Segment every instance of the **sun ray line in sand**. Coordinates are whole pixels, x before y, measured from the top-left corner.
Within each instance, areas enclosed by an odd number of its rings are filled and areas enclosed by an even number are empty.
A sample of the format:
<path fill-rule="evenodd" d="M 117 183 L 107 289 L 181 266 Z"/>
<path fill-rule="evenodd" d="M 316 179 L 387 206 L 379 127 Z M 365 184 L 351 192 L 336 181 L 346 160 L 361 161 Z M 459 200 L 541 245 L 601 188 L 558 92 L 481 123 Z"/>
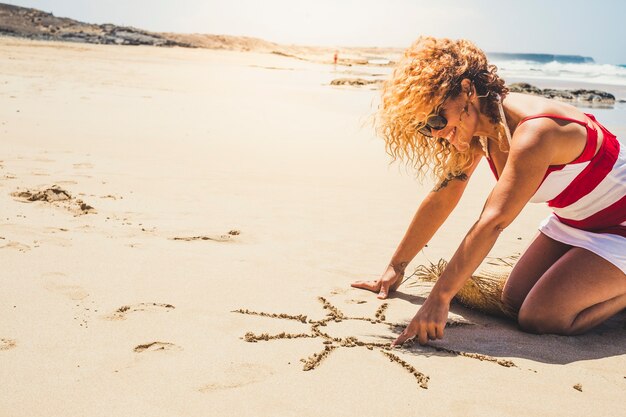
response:
<path fill-rule="evenodd" d="M 393 362 L 397 363 L 401 366 L 414 376 L 418 383 L 421 388 L 428 389 L 428 382 L 430 379 L 430 377 L 420 372 L 410 364 L 403 360 L 399 357 L 390 352 L 385 351 L 381 351 L 381 353 L 388 357 L 392 363 Z"/>
<path fill-rule="evenodd" d="M 270 335 L 267 333 L 263 333 L 259 335 L 255 334 L 252 332 L 247 332 L 244 337 L 245 341 L 247 342 L 268 341 L 274 339 L 283 339 L 306 338 L 314 338 L 318 336 L 314 334 L 302 333 L 298 333 L 298 334 L 282 332 L 278 334 L 274 335 Z"/>
<path fill-rule="evenodd" d="M 321 362 L 324 359 L 334 350 L 338 348 L 338 346 L 331 346 L 327 345 L 321 352 L 315 353 L 305 360 L 305 359 L 299 360 L 304 363 L 303 370 L 308 371 L 313 369 L 317 367 Z"/>
<path fill-rule="evenodd" d="M 273 313 L 257 312 L 246 309 L 238 309 L 238 310 L 231 311 L 234 312 L 249 315 L 256 315 L 274 318 L 284 319 L 291 320 L 295 320 L 303 323 L 307 323 L 307 315 L 291 315 L 280 313 Z"/>
<path fill-rule="evenodd" d="M 242 339 L 247 342 L 254 343 L 261 341 L 266 341 L 282 339 L 311 338 L 323 338 L 324 349 L 302 360 L 303 364 L 303 371 L 309 371 L 314 369 L 335 350 L 342 347 L 350 348 L 355 347 L 364 347 L 370 350 L 377 349 L 393 362 L 395 362 L 401 366 L 415 378 L 420 388 L 427 388 L 430 377 L 422 373 L 398 356 L 390 352 L 392 348 L 390 343 L 364 342 L 354 336 L 340 337 L 334 337 L 322 331 L 320 327 L 325 327 L 331 322 L 338 322 L 354 320 L 366 321 L 375 324 L 385 324 L 393 330 L 404 329 L 404 325 L 385 321 L 385 312 L 390 304 L 384 303 L 375 311 L 375 318 L 365 317 L 356 317 L 348 316 L 323 297 L 317 297 L 327 314 L 325 318 L 318 320 L 313 320 L 302 314 L 296 315 L 280 313 L 272 313 L 253 311 L 246 309 L 232 310 L 236 313 L 296 321 L 310 325 L 310 333 L 289 333 L 283 332 L 273 335 L 267 333 L 257 334 L 248 331 Z M 483 354 L 459 351 L 443 347 L 426 344 L 419 348 L 483 361 L 495 363 L 505 367 L 517 367 L 512 361 L 500 359 Z M 473 323 L 449 320 L 446 327 L 455 327 L 473 325 Z M 403 345 L 404 351 L 411 353 L 416 353 L 406 348 L 411 346 L 412 342 Z"/>
<path fill-rule="evenodd" d="M 377 319 L 383 321 L 384 321 L 386 317 L 385 317 L 384 313 L 387 309 L 388 307 L 388 303 L 383 303 L 377 310 L 375 313 L 376 320 Z"/>

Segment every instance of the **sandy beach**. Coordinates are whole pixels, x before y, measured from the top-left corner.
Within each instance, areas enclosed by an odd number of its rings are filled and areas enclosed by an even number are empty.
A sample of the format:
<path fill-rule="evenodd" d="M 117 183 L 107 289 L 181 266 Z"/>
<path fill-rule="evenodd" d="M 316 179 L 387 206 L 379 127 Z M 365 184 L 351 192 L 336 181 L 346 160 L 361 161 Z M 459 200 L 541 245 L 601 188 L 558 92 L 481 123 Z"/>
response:
<path fill-rule="evenodd" d="M 199 49 L 113 46 L 31 41 L 0 37 L 0 128 L 3 144 L 0 156 L 0 257 L 3 266 L 0 311 L 0 417 L 27 416 L 397 416 L 401 415 L 560 416 L 626 416 L 626 311 L 585 335 L 575 337 L 526 335 L 512 321 L 486 316 L 453 303 L 444 340 L 385 350 L 425 300 L 431 286 L 411 279 L 393 297 L 381 302 L 374 294 L 350 288 L 351 280 L 376 278 L 384 270 L 419 203 L 433 184 L 416 182 L 411 172 L 390 163 L 382 140 L 375 137 L 370 120 L 379 100 L 376 87 L 330 86 L 332 79 L 349 76 L 381 77 L 374 68 L 325 65 L 272 54 Z M 495 181 L 486 164 L 480 165 L 461 202 L 437 235 L 407 269 L 450 256 L 476 219 Z M 550 212 L 544 205 L 529 205 L 500 238 L 491 255 L 501 257 L 521 252 L 535 235 L 538 222 Z"/>

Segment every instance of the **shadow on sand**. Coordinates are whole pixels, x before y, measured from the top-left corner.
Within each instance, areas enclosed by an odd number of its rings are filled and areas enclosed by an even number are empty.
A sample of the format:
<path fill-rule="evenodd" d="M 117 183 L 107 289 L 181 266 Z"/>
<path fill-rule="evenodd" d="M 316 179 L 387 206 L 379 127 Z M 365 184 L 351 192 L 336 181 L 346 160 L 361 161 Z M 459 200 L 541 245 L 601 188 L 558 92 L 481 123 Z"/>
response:
<path fill-rule="evenodd" d="M 539 335 L 523 332 L 514 321 L 490 316 L 466 308 L 453 302 L 449 311 L 476 325 L 446 328 L 444 338 L 436 341 L 428 341 L 431 347 L 443 347 L 459 351 L 476 353 L 493 357 L 520 358 L 551 364 L 566 364 L 574 362 L 624 355 L 626 351 L 626 309 L 585 334 L 576 336 L 562 336 L 549 334 Z M 447 356 L 450 354 L 434 351 L 428 347 L 421 347 L 416 341 L 403 349 L 406 353 L 424 356 Z M 402 299 L 418 306 L 423 304 L 425 297 L 415 296 L 397 292 L 388 299 Z M 404 328 L 397 328 L 393 331 L 399 334 Z"/>

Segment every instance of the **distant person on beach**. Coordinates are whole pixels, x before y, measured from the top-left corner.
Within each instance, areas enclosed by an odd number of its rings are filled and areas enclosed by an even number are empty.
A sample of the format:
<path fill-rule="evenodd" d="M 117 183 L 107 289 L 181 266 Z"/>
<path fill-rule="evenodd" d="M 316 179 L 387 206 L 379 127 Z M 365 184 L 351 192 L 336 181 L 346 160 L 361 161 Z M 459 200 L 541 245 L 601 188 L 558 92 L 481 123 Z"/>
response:
<path fill-rule="evenodd" d="M 336 50 L 333 56 L 333 60 L 335 66 L 336 65 L 338 61 L 338 53 Z"/>
<path fill-rule="evenodd" d="M 421 345 L 443 336 L 451 300 L 488 254 L 500 234 L 529 202 L 547 202 L 554 212 L 539 225 L 539 232 L 514 267 L 504 286 L 501 302 L 516 312 L 520 328 L 527 332 L 574 335 L 583 333 L 626 308 L 626 151 L 614 135 L 592 116 L 571 105 L 537 96 L 509 92 L 496 67 L 488 63 L 485 53 L 469 41 L 422 37 L 408 48 L 389 79 L 384 83 L 378 121 L 379 134 L 385 139 L 387 152 L 395 159 L 403 160 L 415 168 L 421 177 L 428 172 L 436 177 L 438 182 L 419 207 L 384 273 L 378 280 L 353 282 L 352 286 L 376 292 L 381 300 L 399 288 L 408 264 L 433 236 L 457 204 L 481 158 L 486 158 L 497 182 L 486 201 L 482 212 L 463 240 L 422 306 L 393 346 L 416 337 Z"/>

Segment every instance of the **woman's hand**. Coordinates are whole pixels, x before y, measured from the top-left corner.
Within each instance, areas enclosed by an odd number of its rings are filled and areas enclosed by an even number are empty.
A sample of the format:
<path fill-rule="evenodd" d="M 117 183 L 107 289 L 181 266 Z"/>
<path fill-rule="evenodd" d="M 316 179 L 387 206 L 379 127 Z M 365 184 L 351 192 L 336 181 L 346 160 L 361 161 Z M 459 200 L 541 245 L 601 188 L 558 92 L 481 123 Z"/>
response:
<path fill-rule="evenodd" d="M 407 340 L 417 337 L 420 344 L 425 345 L 430 340 L 439 339 L 443 338 L 445 325 L 446 325 L 449 308 L 449 303 L 429 296 L 422 306 L 418 311 L 410 323 L 400 335 L 390 346 L 402 345 Z"/>
<path fill-rule="evenodd" d="M 402 263 L 401 265 L 394 267 L 393 265 L 389 265 L 383 275 L 379 279 L 371 281 L 357 281 L 352 283 L 351 286 L 355 288 L 365 289 L 371 291 L 379 293 L 377 298 L 382 299 L 386 299 L 390 293 L 395 291 L 401 285 L 404 274 L 404 268 L 406 267 L 406 263 Z"/>

